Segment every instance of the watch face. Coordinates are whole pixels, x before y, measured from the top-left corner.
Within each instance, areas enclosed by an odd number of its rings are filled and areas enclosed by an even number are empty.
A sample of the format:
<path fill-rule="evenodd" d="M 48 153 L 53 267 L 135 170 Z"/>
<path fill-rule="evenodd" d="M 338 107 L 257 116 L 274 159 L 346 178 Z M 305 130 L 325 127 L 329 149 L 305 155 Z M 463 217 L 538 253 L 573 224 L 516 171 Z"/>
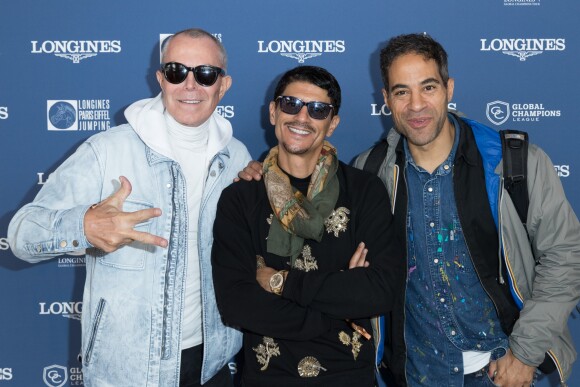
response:
<path fill-rule="evenodd" d="M 275 273 L 275 274 L 271 276 L 269 283 L 270 283 L 270 287 L 273 289 L 277 288 L 281 286 L 283 282 L 283 277 L 281 273 Z"/>

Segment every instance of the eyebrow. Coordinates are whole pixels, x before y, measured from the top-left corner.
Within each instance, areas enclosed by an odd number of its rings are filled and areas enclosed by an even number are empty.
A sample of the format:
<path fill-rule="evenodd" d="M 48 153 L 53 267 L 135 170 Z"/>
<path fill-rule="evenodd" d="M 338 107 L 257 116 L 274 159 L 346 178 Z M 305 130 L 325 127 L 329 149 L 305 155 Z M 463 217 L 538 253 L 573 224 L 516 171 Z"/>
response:
<path fill-rule="evenodd" d="M 419 84 L 422 85 L 422 86 L 433 83 L 440 84 L 442 83 L 437 79 L 432 77 L 424 80 Z M 390 89 L 391 92 L 395 91 L 396 89 L 407 88 L 410 86 L 403 84 L 394 84 Z"/>

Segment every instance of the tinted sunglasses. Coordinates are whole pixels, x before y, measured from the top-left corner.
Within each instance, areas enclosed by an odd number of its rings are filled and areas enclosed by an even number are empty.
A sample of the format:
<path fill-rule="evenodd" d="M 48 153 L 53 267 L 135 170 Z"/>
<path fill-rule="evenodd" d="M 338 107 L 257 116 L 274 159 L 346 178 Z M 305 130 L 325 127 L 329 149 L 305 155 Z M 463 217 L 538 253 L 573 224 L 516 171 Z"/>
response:
<path fill-rule="evenodd" d="M 189 67 L 177 62 L 168 62 L 170 63 L 161 64 L 161 70 L 163 73 L 166 80 L 173 84 L 180 84 L 186 79 L 190 70 L 192 72 L 197 83 L 205 87 L 210 87 L 216 82 L 219 75 L 225 76 L 225 71 L 219 67 L 208 65 L 202 65 L 194 67 Z"/>
<path fill-rule="evenodd" d="M 334 105 L 326 103 L 317 101 L 305 102 L 295 97 L 289 96 L 278 96 L 275 101 L 279 103 L 281 111 L 287 114 L 295 115 L 299 113 L 303 106 L 306 106 L 309 116 L 314 119 L 321 120 L 326 119 L 331 111 L 334 109 Z"/>

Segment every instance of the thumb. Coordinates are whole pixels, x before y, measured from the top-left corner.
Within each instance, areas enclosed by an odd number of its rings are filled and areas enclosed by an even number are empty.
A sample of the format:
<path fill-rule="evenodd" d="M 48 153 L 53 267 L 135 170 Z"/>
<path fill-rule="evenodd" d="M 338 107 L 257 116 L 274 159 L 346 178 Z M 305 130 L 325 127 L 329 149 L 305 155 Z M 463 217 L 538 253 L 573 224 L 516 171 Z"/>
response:
<path fill-rule="evenodd" d="M 111 197 L 117 206 L 118 205 L 121 209 L 123 203 L 130 194 L 132 190 L 132 186 L 130 182 L 126 177 L 122 176 L 119 177 L 119 178 L 121 185 L 120 187 Z"/>

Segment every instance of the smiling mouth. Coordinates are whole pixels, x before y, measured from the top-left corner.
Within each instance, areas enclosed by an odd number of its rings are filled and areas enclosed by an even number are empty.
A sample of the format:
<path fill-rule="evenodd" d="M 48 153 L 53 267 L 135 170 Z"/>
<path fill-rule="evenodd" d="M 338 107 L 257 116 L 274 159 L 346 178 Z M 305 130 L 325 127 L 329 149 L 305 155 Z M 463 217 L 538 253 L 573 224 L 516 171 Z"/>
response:
<path fill-rule="evenodd" d="M 430 118 L 416 118 L 412 119 L 408 119 L 408 123 L 412 126 L 415 127 L 421 127 L 430 122 Z"/>
<path fill-rule="evenodd" d="M 201 100 L 179 100 L 179 102 L 192 105 L 201 103 Z"/>
<path fill-rule="evenodd" d="M 287 127 L 290 132 L 295 134 L 302 135 L 306 135 L 310 134 L 312 130 L 310 128 L 306 128 L 303 126 L 299 126 L 291 124 L 288 124 Z"/>

